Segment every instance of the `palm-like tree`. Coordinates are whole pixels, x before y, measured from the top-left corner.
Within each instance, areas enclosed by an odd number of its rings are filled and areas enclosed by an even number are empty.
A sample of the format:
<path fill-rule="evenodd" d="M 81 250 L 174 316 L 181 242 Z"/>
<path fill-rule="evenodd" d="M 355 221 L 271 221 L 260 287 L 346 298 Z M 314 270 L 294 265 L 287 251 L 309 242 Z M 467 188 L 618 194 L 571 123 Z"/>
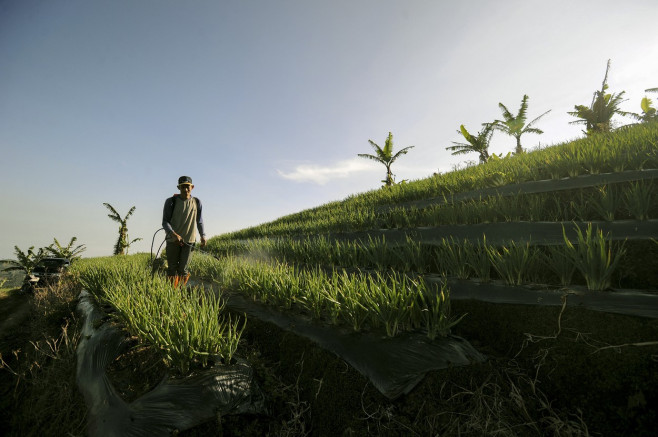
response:
<path fill-rule="evenodd" d="M 120 215 L 108 202 L 103 204 L 113 213 L 107 216 L 120 224 L 119 232 L 119 236 L 114 248 L 114 255 L 123 255 L 128 253 L 129 246 L 135 242 L 141 240 L 141 238 L 137 238 L 131 241 L 128 238 L 127 221 L 136 208 L 133 206 L 123 219 Z"/>
<path fill-rule="evenodd" d="M 589 136 L 596 133 L 609 132 L 613 129 L 612 119 L 614 115 L 618 114 L 624 116 L 631 116 L 633 114 L 619 110 L 619 106 L 623 99 L 624 91 L 617 94 L 613 93 L 611 94 L 605 93 L 608 88 L 607 79 L 610 66 L 610 60 L 608 60 L 606 71 L 602 85 L 601 90 L 595 91 L 591 105 L 589 107 L 582 105 L 575 105 L 575 111 L 569 112 L 568 113 L 580 119 L 569 124 L 586 124 L 585 134 Z"/>
<path fill-rule="evenodd" d="M 453 142 L 454 146 L 445 147 L 448 150 L 453 151 L 452 155 L 464 154 L 472 152 L 478 152 L 480 163 L 486 163 L 489 158 L 488 149 L 490 141 L 494 131 L 493 123 L 483 123 L 483 129 L 475 136 L 469 133 L 463 125 L 460 126 L 460 130 L 456 131 L 466 139 L 467 143 Z"/>
<path fill-rule="evenodd" d="M 392 134 L 390 131 L 385 142 L 384 148 L 382 148 L 371 140 L 368 140 L 372 147 L 373 147 L 377 155 L 363 154 L 358 154 L 358 156 L 376 161 L 382 163 L 386 168 L 386 179 L 382 180 L 385 186 L 390 186 L 395 183 L 391 168 L 392 165 L 395 160 L 402 155 L 407 153 L 413 146 L 408 146 L 393 154 L 393 139 Z"/>
<path fill-rule="evenodd" d="M 644 123 L 656 120 L 658 120 L 658 113 L 657 109 L 653 105 L 653 101 L 645 96 L 641 101 L 642 114 L 633 114 L 631 115 L 639 121 Z M 644 90 L 646 92 L 658 92 L 658 88 L 652 88 Z"/>
<path fill-rule="evenodd" d="M 86 250 L 85 244 L 78 245 L 77 247 L 73 248 L 74 243 L 77 241 L 77 237 L 72 237 L 72 238 L 67 246 L 62 246 L 55 237 L 54 242 L 51 246 L 46 247 L 45 250 L 55 257 L 67 258 L 72 262 L 76 259 L 80 258 L 80 253 Z"/>
<path fill-rule="evenodd" d="M 536 122 L 550 111 L 549 110 L 537 117 L 529 123 L 526 124 L 528 103 L 527 102 L 529 97 L 525 94 L 522 99 L 521 105 L 517 115 L 513 115 L 504 104 L 499 103 L 499 106 L 502 112 L 504 120 L 494 120 L 493 125 L 494 129 L 507 133 L 507 134 L 516 138 L 516 143 L 515 154 L 520 154 L 524 152 L 521 144 L 521 136 L 526 133 L 542 134 L 543 131 L 532 126 Z"/>
<path fill-rule="evenodd" d="M 636 113 L 632 115 L 641 122 L 646 123 L 658 119 L 658 115 L 657 110 L 653 105 L 652 100 L 645 96 L 641 101 L 642 114 L 637 115 Z"/>
<path fill-rule="evenodd" d="M 27 252 L 23 252 L 18 246 L 14 246 L 16 256 L 16 260 L 5 259 L 1 262 L 10 264 L 10 267 L 6 267 L 3 271 L 24 271 L 27 275 L 31 274 L 33 270 L 45 256 L 44 248 L 39 248 L 37 252 L 34 251 L 34 246 L 30 247 Z"/>

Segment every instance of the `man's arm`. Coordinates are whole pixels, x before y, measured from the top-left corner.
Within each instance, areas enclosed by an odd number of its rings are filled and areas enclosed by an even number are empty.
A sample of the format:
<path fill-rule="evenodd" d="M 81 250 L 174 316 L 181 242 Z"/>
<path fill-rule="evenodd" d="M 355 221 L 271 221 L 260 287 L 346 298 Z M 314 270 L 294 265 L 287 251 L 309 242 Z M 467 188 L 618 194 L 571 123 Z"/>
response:
<path fill-rule="evenodd" d="M 167 236 L 173 236 L 180 243 L 182 243 L 182 239 L 173 229 L 170 222 L 172 218 L 174 206 L 175 199 L 174 197 L 166 199 L 163 210 L 163 215 L 162 226 L 165 231 Z"/>
<path fill-rule="evenodd" d="M 170 222 L 173 214 L 173 203 L 171 198 L 167 198 L 164 204 L 163 213 L 162 225 L 167 235 L 171 234 L 173 231 L 173 229 Z"/>
<path fill-rule="evenodd" d="M 197 204 L 197 228 L 199 232 L 200 236 L 201 243 L 201 247 L 204 247 L 206 243 L 206 238 L 203 221 L 202 214 L 202 205 L 200 199 L 196 198 Z"/>

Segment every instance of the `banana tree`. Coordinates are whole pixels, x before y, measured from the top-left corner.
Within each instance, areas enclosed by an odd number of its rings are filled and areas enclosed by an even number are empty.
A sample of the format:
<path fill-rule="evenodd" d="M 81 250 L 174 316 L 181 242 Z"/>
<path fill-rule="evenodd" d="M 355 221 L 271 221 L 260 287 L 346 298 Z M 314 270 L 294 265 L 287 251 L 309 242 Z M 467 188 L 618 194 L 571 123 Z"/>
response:
<path fill-rule="evenodd" d="M 382 163 L 386 168 L 386 178 L 382 182 L 387 186 L 395 185 L 394 176 L 391 170 L 392 163 L 402 155 L 407 153 L 413 146 L 408 146 L 393 154 L 393 139 L 392 134 L 390 131 L 386 140 L 383 148 L 382 148 L 371 140 L 368 140 L 372 147 L 373 147 L 377 155 L 363 154 L 358 154 L 358 156 L 376 161 Z"/>
<path fill-rule="evenodd" d="M 488 147 L 494 131 L 493 123 L 485 123 L 482 130 L 475 136 L 469 133 L 463 125 L 460 126 L 460 130 L 456 131 L 466 139 L 467 143 L 453 142 L 454 146 L 449 146 L 445 149 L 453 151 L 452 155 L 464 154 L 474 152 L 479 154 L 480 163 L 486 163 L 489 159 Z"/>
<path fill-rule="evenodd" d="M 527 102 L 529 97 L 525 94 L 522 99 L 521 105 L 517 115 L 513 115 L 504 104 L 499 103 L 499 106 L 502 112 L 504 120 L 496 120 L 492 123 L 494 128 L 507 134 L 514 137 L 516 140 L 515 154 L 523 153 L 523 149 L 521 143 L 521 136 L 526 133 L 542 134 L 543 131 L 532 126 L 536 122 L 550 111 L 550 109 L 534 119 L 529 123 L 526 124 L 528 103 Z"/>
<path fill-rule="evenodd" d="M 80 258 L 80 253 L 86 250 L 85 244 L 78 245 L 77 247 L 73 248 L 74 243 L 77 241 L 77 237 L 72 237 L 68 245 L 63 247 L 55 237 L 54 242 L 51 246 L 46 247 L 45 250 L 55 257 L 67 258 L 72 262 L 76 259 Z"/>
<path fill-rule="evenodd" d="M 645 123 L 653 121 L 658 121 L 658 116 L 657 109 L 653 105 L 653 101 L 646 96 L 640 101 L 640 106 L 642 110 L 642 114 L 632 113 L 628 113 L 627 115 L 633 118 L 641 123 Z M 645 92 L 658 92 L 658 88 L 652 88 L 650 89 L 646 89 Z"/>
<path fill-rule="evenodd" d="M 567 113 L 580 119 L 569 123 L 572 124 L 584 124 L 586 127 L 585 134 L 589 136 L 593 134 L 600 133 L 609 132 L 613 130 L 612 118 L 616 115 L 629 116 L 633 114 L 619 110 L 619 105 L 624 101 L 623 97 L 625 91 L 618 93 L 606 93 L 608 87 L 607 80 L 610 67 L 610 60 L 608 60 L 606 71 L 602 85 L 601 90 L 594 92 L 592 102 L 589 107 L 582 105 L 575 105 L 575 111 Z"/>
<path fill-rule="evenodd" d="M 14 246 L 16 259 L 5 259 L 0 262 L 9 264 L 10 266 L 3 269 L 3 271 L 24 271 L 27 275 L 31 274 L 34 269 L 45 256 L 44 248 L 39 248 L 35 253 L 33 245 L 24 253 L 18 246 Z"/>
<path fill-rule="evenodd" d="M 658 116 L 657 109 L 653 105 L 652 100 L 645 96 L 642 100 L 641 103 L 642 114 L 634 115 L 639 121 L 643 122 L 647 122 L 651 121 L 658 120 Z M 652 88 L 644 90 L 646 92 L 658 92 L 658 88 Z"/>
<path fill-rule="evenodd" d="M 129 246 L 135 242 L 141 240 L 141 238 L 137 238 L 129 242 L 127 224 L 128 219 L 133 213 L 136 208 L 133 206 L 126 215 L 125 217 L 121 218 L 121 215 L 117 212 L 113 206 L 108 203 L 103 204 L 113 213 L 107 216 L 114 221 L 118 222 L 120 225 L 119 232 L 119 236 L 114 248 L 114 255 L 123 255 L 128 253 Z"/>
<path fill-rule="evenodd" d="M 652 100 L 645 96 L 641 102 L 642 115 L 641 113 L 638 118 L 641 122 L 647 122 L 657 120 L 658 116 L 656 108 L 652 106 Z"/>

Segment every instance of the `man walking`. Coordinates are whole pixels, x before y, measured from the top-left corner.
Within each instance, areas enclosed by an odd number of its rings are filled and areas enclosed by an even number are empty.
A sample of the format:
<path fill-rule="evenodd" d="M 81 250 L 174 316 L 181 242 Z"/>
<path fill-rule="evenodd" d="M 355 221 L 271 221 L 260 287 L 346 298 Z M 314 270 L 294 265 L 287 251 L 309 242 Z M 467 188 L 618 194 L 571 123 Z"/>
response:
<path fill-rule="evenodd" d="M 199 199 L 191 196 L 191 192 L 194 187 L 190 176 L 181 176 L 178 180 L 178 188 L 180 192 L 165 200 L 162 225 L 166 233 L 166 251 L 168 267 L 167 274 L 172 283 L 176 286 L 180 283 L 185 286 L 190 276 L 188 265 L 193 245 L 195 244 L 197 228 L 200 235 L 201 247 L 205 247 L 206 241 L 202 217 L 202 205 Z"/>

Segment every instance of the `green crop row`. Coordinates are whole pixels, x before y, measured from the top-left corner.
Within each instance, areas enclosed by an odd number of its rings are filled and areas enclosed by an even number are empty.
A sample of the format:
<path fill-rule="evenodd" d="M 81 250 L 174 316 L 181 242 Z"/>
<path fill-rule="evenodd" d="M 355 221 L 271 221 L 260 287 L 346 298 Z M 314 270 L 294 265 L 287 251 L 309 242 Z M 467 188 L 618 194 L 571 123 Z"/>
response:
<path fill-rule="evenodd" d="M 593 136 L 522 154 L 493 159 L 484 164 L 450 172 L 349 197 L 343 201 L 330 203 L 283 217 L 271 222 L 218 237 L 228 239 L 243 239 L 267 236 L 315 233 L 322 231 L 351 231 L 362 227 L 366 223 L 376 223 L 380 220 L 375 213 L 376 206 L 391 205 L 421 199 L 438 198 L 494 186 L 501 186 L 539 180 L 559 179 L 587 174 L 594 174 L 653 168 L 658 168 L 658 123 L 648 123 L 627 128 L 610 134 Z M 639 215 L 633 210 L 633 216 Z"/>
<path fill-rule="evenodd" d="M 522 221 L 580 221 L 603 220 L 608 221 L 632 219 L 643 220 L 658 218 L 658 208 L 656 182 L 651 180 L 620 183 L 595 187 L 543 193 L 489 196 L 452 203 L 448 198 L 443 203 L 421 209 L 400 207 L 376 215 L 374 209 L 343 209 L 341 213 L 321 220 L 292 223 L 281 223 L 276 227 L 267 227 L 267 236 L 316 234 L 326 232 L 344 232 L 375 229 L 406 228 L 461 224 L 471 224 Z M 210 247 L 221 246 L 222 241 L 230 240 L 232 236 L 223 236 L 210 239 Z"/>
<path fill-rule="evenodd" d="M 656 183 L 651 180 L 626 183 L 549 193 L 523 194 L 508 196 L 491 196 L 454 203 L 446 203 L 422 209 L 412 208 L 395 208 L 379 216 L 374 223 L 364 223 L 360 229 L 403 228 L 448 225 L 524 221 L 583 221 L 600 220 L 609 221 L 630 219 L 645 220 L 658 217 L 658 202 L 656 202 Z"/>
<path fill-rule="evenodd" d="M 247 320 L 240 326 L 239 322 L 224 314 L 224 303 L 214 294 L 204 293 L 201 289 L 184 290 L 174 287 L 169 281 L 159 276 L 152 277 L 146 254 L 129 256 L 81 259 L 72 266 L 71 275 L 102 304 L 108 304 L 116 310 L 111 315 L 125 326 L 129 333 L 156 347 L 168 364 L 178 369 L 182 374 L 186 374 L 195 363 L 205 366 L 212 362 L 230 363 Z"/>
<path fill-rule="evenodd" d="M 286 262 L 310 265 L 330 265 L 348 268 L 363 268 L 381 271 L 390 270 L 419 273 L 433 273 L 465 279 L 476 278 L 482 281 L 490 281 L 494 273 L 507 284 L 514 285 L 529 283 L 539 283 L 557 285 L 571 285 L 575 271 L 579 273 L 590 290 L 604 290 L 610 287 L 612 276 L 624 252 L 623 243 L 615 245 L 600 231 L 594 231 L 590 224 L 584 231 L 576 226 L 576 240 L 572 241 L 564 234 L 564 245 L 542 247 L 529 244 L 518 244 L 512 241 L 502 245 L 490 245 L 485 238 L 477 242 L 443 239 L 440 245 L 427 245 L 407 238 L 406 244 L 390 245 L 382 238 L 370 238 L 367 242 L 331 240 L 322 236 L 297 240 L 281 238 L 257 239 L 240 242 L 225 242 L 221 248 L 216 248 L 217 253 L 234 256 L 260 254 L 261 259 L 278 259 Z"/>
<path fill-rule="evenodd" d="M 386 335 L 392 337 L 402 332 L 421 329 L 426 331 L 429 338 L 448 335 L 451 327 L 459 321 L 450 316 L 449 292 L 444 283 L 439 290 L 429 289 L 424 280 L 395 272 L 370 274 L 359 272 L 349 274 L 342 270 L 300 269 L 283 262 L 257 260 L 250 258 L 227 256 L 219 258 L 196 256 L 190 265 L 195 276 L 215 281 L 222 287 L 238 292 L 256 301 L 287 310 L 294 309 L 308 314 L 314 319 L 336 325 L 345 325 L 358 332 L 367 329 L 384 331 Z"/>

